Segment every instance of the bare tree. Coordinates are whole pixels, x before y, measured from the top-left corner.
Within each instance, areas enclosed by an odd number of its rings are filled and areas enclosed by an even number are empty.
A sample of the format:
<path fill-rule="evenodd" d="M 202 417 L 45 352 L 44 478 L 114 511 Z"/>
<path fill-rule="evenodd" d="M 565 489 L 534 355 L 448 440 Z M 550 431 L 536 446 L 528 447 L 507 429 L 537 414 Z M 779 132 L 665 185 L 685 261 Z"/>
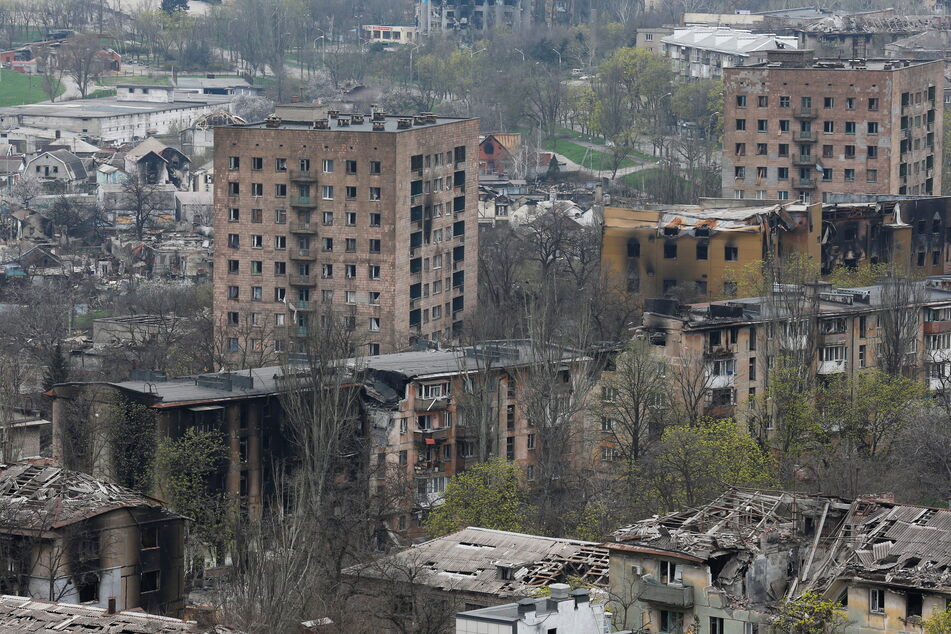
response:
<path fill-rule="evenodd" d="M 87 96 L 91 83 L 102 73 L 103 65 L 100 55 L 102 48 L 99 36 L 95 35 L 76 35 L 61 46 L 58 55 L 59 66 L 75 81 L 83 98 Z"/>
<path fill-rule="evenodd" d="M 17 181 L 11 189 L 11 197 L 17 202 L 27 209 L 31 209 L 32 201 L 37 197 L 43 194 L 42 185 L 39 180 L 31 175 L 23 174 Z"/>
<path fill-rule="evenodd" d="M 61 89 L 61 82 L 64 72 L 56 55 L 52 53 L 52 49 L 49 45 L 45 46 L 37 47 L 36 58 L 44 92 L 51 102 L 54 102 Z"/>
<path fill-rule="evenodd" d="M 131 174 L 123 184 L 122 189 L 124 197 L 124 204 L 132 216 L 133 226 L 137 239 L 142 240 L 145 229 L 151 225 L 155 216 L 159 210 L 158 186 L 147 182 L 141 175 Z"/>
<path fill-rule="evenodd" d="M 883 281 L 881 288 L 880 330 L 878 352 L 878 366 L 884 373 L 892 375 L 906 375 L 918 366 L 917 343 L 920 326 L 921 305 L 924 298 L 924 288 L 923 283 L 915 281 L 906 275 L 902 275 L 893 269 L 892 275 Z"/>
<path fill-rule="evenodd" d="M 625 460 L 631 464 L 636 463 L 649 446 L 650 442 L 660 437 L 665 421 L 667 408 L 672 399 L 668 365 L 655 353 L 651 344 L 643 338 L 635 338 L 629 342 L 622 353 L 617 357 L 614 370 L 605 374 L 601 384 L 605 397 L 598 408 L 602 419 L 609 422 L 605 424 Z"/>

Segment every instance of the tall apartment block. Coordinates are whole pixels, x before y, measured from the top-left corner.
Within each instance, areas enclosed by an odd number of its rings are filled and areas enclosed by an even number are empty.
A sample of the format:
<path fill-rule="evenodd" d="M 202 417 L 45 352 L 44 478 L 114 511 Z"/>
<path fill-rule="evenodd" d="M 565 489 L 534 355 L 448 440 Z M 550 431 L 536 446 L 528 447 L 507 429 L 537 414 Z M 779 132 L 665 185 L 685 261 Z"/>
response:
<path fill-rule="evenodd" d="M 930 195 L 940 193 L 944 66 L 940 61 L 873 60 L 823 61 L 813 59 L 813 51 L 781 50 L 768 52 L 767 63 L 746 67 L 724 69 L 725 93 L 722 174 L 722 188 L 724 197 L 817 202 L 828 200 L 828 194 Z"/>
<path fill-rule="evenodd" d="M 305 352 L 305 338 L 315 336 L 330 311 L 343 317 L 365 349 L 354 353 L 379 354 L 400 350 L 421 340 L 448 340 L 461 328 L 463 316 L 475 307 L 477 279 L 478 119 L 441 118 L 430 114 L 397 118 L 378 112 L 368 115 L 330 113 L 312 121 L 289 121 L 273 117 L 261 123 L 223 127 L 215 129 L 215 214 L 214 309 L 218 338 L 233 356 L 246 351 Z"/>

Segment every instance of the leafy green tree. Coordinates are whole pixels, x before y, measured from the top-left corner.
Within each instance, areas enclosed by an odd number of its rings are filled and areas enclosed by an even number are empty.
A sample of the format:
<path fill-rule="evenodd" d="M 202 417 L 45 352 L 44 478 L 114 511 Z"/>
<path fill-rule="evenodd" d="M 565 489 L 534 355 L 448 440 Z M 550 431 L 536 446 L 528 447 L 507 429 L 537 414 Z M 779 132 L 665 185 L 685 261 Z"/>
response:
<path fill-rule="evenodd" d="M 667 428 L 654 452 L 644 462 L 641 472 L 649 496 L 656 499 L 658 506 L 669 509 L 697 506 L 714 498 L 726 488 L 738 486 L 762 487 L 775 485 L 773 460 L 748 433 L 742 430 L 733 419 L 703 420 L 694 425 L 678 425 Z"/>
<path fill-rule="evenodd" d="M 527 491 L 523 483 L 521 472 L 517 464 L 498 458 L 480 464 L 450 479 L 447 485 L 443 504 L 431 513 L 425 524 L 426 532 L 432 536 L 440 536 L 471 526 L 519 532 L 525 529 Z"/>
<path fill-rule="evenodd" d="M 219 491 L 221 487 L 216 485 L 227 463 L 228 452 L 224 434 L 217 430 L 202 430 L 191 426 L 179 439 L 164 438 L 160 441 L 155 461 L 158 484 L 173 510 L 193 520 L 191 530 L 197 542 L 217 556 L 222 555 L 230 537 L 232 511 L 227 494 Z"/>
<path fill-rule="evenodd" d="M 825 600 L 817 593 L 812 591 L 807 591 L 798 598 L 781 602 L 778 616 L 774 619 L 773 626 L 775 632 L 786 634 L 836 634 L 845 630 L 847 623 L 843 607 L 836 602 Z"/>
<path fill-rule="evenodd" d="M 595 83 L 595 89 L 598 94 L 600 104 L 598 126 L 601 133 L 610 139 L 631 126 L 636 122 L 641 130 L 657 130 L 662 126 L 665 101 L 671 96 L 671 85 L 673 74 L 668 60 L 644 50 L 626 47 L 616 50 L 599 68 L 598 79 Z"/>
<path fill-rule="evenodd" d="M 922 623 L 925 634 L 951 634 L 951 607 L 943 611 L 935 611 L 926 619 Z"/>
<path fill-rule="evenodd" d="M 694 124 L 704 137 L 714 139 L 718 137 L 718 130 L 722 123 L 720 115 L 723 105 L 723 82 L 719 80 L 707 79 L 703 79 L 696 81 L 681 81 L 676 84 L 671 97 L 671 108 L 674 115 L 680 120 Z"/>

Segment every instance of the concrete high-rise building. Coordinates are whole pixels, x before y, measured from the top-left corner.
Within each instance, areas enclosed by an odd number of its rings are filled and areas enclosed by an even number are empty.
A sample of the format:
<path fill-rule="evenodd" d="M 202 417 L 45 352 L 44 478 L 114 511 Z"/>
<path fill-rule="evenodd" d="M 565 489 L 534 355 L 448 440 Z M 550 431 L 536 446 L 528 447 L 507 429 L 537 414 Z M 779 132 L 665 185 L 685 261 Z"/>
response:
<path fill-rule="evenodd" d="M 782 50 L 768 52 L 768 62 L 754 66 L 724 69 L 725 90 L 722 179 L 724 197 L 815 202 L 826 200 L 826 194 L 930 195 L 940 193 L 944 68 L 942 61 L 873 60 L 815 61 L 811 51 Z"/>
<path fill-rule="evenodd" d="M 461 328 L 463 316 L 474 308 L 477 288 L 478 120 L 441 117 L 342 114 L 332 113 L 313 121 L 288 121 L 273 117 L 266 122 L 215 129 L 215 220 L 214 305 L 216 336 L 233 358 L 256 364 L 269 353 L 304 353 L 306 337 L 313 337 L 331 312 L 345 321 L 363 347 L 354 354 L 381 354 L 403 349 L 422 340 L 448 340 Z"/>

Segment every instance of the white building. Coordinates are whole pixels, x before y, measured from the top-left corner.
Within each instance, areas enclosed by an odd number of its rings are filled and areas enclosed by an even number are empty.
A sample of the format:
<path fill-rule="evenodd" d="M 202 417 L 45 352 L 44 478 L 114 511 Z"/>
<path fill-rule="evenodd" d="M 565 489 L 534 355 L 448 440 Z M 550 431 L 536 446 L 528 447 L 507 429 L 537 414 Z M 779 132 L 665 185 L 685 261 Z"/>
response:
<path fill-rule="evenodd" d="M 671 59 L 674 71 L 683 77 L 691 79 L 721 79 L 723 68 L 755 64 L 765 62 L 767 51 L 788 48 L 798 48 L 798 39 L 793 36 L 779 36 L 772 34 L 753 33 L 749 31 L 707 26 L 693 26 L 675 29 L 671 35 L 662 38 L 662 54 Z"/>
<path fill-rule="evenodd" d="M 603 604 L 590 602 L 589 589 L 582 588 L 569 592 L 570 585 L 557 583 L 549 586 L 551 593 L 550 598 L 535 599 L 527 598 L 517 602 L 461 612 L 456 615 L 456 634 L 548 634 L 552 632 L 578 634 L 604 634 L 611 631 L 610 622 Z"/>
<path fill-rule="evenodd" d="M 126 143 L 152 135 L 160 135 L 188 128 L 200 117 L 227 107 L 235 97 L 231 95 L 211 95 L 180 92 L 169 86 L 160 85 L 120 84 L 115 97 L 22 105 L 0 108 L 0 129 L 17 128 L 22 126 L 73 133 L 105 142 Z"/>

